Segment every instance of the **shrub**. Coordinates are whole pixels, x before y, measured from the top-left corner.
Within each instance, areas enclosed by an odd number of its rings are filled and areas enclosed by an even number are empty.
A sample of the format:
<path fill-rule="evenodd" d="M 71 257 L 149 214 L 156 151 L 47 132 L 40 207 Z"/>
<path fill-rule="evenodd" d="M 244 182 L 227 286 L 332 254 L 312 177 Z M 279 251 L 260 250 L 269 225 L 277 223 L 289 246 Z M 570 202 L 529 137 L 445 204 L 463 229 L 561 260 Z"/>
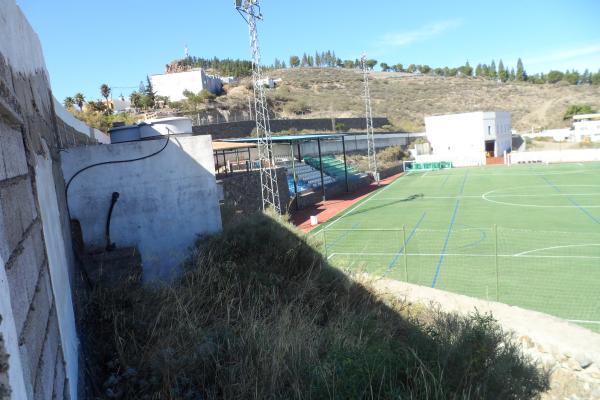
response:
<path fill-rule="evenodd" d="M 589 105 L 570 105 L 565 112 L 564 117 L 563 115 L 563 120 L 567 120 L 572 118 L 574 115 L 581 114 L 589 114 L 598 112 Z"/>
<path fill-rule="evenodd" d="M 290 114 L 301 115 L 299 114 L 309 113 L 310 109 L 306 103 L 302 101 L 292 101 L 287 103 L 286 103 L 284 107 L 284 111 Z"/>

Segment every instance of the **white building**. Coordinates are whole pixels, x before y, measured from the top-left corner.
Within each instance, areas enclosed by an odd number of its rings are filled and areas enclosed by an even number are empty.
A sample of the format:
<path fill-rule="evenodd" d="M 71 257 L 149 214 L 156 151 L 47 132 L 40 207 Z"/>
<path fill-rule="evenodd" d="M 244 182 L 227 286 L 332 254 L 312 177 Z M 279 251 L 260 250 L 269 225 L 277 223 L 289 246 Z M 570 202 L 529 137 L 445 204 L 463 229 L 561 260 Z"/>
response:
<path fill-rule="evenodd" d="M 575 142 L 589 141 L 596 142 L 600 142 L 600 112 L 595 114 L 582 114 L 573 116 L 573 134 Z"/>
<path fill-rule="evenodd" d="M 231 85 L 239 83 L 239 78 L 233 76 L 221 77 L 223 76 L 219 77 L 219 78 L 223 84 L 229 84 Z"/>
<path fill-rule="evenodd" d="M 131 108 L 131 102 L 123 96 L 122 95 L 118 97 L 113 99 L 109 99 L 109 106 L 113 111 L 118 113 L 120 112 L 129 111 Z"/>
<path fill-rule="evenodd" d="M 267 77 L 257 80 L 257 84 L 271 89 L 275 87 L 276 83 L 274 82 L 276 81 L 269 77 Z"/>
<path fill-rule="evenodd" d="M 152 75 L 150 77 L 154 92 L 159 96 L 167 96 L 172 101 L 179 101 L 185 99 L 183 92 L 187 90 L 194 93 L 197 93 L 205 89 L 212 93 L 216 94 L 220 93 L 222 86 L 221 78 L 206 74 L 202 68 L 186 71 Z"/>
<path fill-rule="evenodd" d="M 484 165 L 488 158 L 503 156 L 505 152 L 510 152 L 512 147 L 511 116 L 509 112 L 498 111 L 494 112 L 476 112 L 425 117 L 426 135 L 431 145 L 433 154 L 430 158 L 441 161 L 451 161 L 455 166 Z"/>

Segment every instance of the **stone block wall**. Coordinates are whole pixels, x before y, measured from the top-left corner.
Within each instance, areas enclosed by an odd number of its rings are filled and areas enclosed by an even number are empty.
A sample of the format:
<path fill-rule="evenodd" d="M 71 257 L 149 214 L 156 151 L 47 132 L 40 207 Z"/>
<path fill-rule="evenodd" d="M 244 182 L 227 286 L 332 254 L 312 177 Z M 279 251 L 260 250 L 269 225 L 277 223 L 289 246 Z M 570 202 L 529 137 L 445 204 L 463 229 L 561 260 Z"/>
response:
<path fill-rule="evenodd" d="M 276 132 L 291 130 L 315 130 L 330 131 L 335 130 L 336 124 L 343 123 L 344 130 L 351 129 L 366 129 L 366 123 L 365 118 L 316 118 L 312 119 L 274 119 L 270 121 L 271 131 Z M 194 126 L 192 131 L 196 134 L 210 134 L 214 140 L 247 137 L 251 135 L 252 131 L 256 126 L 255 120 L 241 121 L 199 126 Z M 373 126 L 376 128 L 389 124 L 389 120 L 384 117 L 377 117 L 373 118 Z"/>
<path fill-rule="evenodd" d="M 223 218 L 226 222 L 231 216 L 231 214 L 250 214 L 262 210 L 262 201 L 259 171 L 252 171 L 248 172 L 242 172 L 233 174 L 221 181 L 223 191 L 224 207 L 227 209 L 222 211 Z M 287 176 L 284 168 L 277 168 L 277 178 L 281 208 L 283 212 L 287 212 L 289 205 L 289 193 L 288 189 Z"/>
<path fill-rule="evenodd" d="M 57 399 L 77 397 L 78 373 L 78 346 L 71 295 L 71 280 L 75 275 L 75 264 L 71 247 L 68 215 L 64 198 L 64 184 L 60 168 L 61 151 L 70 146 L 95 143 L 94 139 L 80 132 L 74 132 L 69 125 L 56 118 L 51 90 L 39 39 L 13 0 L 0 0 L 0 339 L 0 399 Z"/>

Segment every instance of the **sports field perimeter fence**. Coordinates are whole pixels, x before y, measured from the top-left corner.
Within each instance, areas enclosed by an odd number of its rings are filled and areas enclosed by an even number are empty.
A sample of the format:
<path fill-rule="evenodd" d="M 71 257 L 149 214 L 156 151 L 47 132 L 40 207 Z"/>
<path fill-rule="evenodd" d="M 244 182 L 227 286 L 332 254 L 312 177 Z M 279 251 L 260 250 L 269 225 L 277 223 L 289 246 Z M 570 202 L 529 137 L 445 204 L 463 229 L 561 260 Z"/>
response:
<path fill-rule="evenodd" d="M 344 229 L 326 228 L 317 233 L 322 251 L 330 264 L 343 269 L 436 288 L 479 298 L 501 302 L 547 313 L 578 323 L 600 332 L 600 233 L 539 231 L 513 229 L 493 226 L 488 228 L 471 227 L 448 229 Z"/>

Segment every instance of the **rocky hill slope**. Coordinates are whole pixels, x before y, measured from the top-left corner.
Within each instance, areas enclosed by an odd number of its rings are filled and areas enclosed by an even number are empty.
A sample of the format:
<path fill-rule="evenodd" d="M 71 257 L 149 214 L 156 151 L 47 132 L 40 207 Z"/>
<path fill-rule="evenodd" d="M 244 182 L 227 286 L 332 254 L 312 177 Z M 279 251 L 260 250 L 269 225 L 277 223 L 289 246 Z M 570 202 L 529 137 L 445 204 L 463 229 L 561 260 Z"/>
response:
<path fill-rule="evenodd" d="M 426 76 L 389 72 L 371 72 L 371 91 L 374 115 L 388 117 L 395 127 L 409 131 L 424 130 L 423 116 L 429 115 L 486 110 L 504 110 L 512 112 L 513 128 L 521 131 L 536 128 L 555 128 L 569 126 L 570 121 L 564 121 L 563 116 L 568 106 L 574 104 L 587 104 L 600 110 L 600 86 L 556 84 L 536 84 L 516 82 L 500 83 L 480 78 Z M 267 91 L 270 102 L 279 117 L 354 117 L 364 115 L 364 104 L 361 96 L 363 88 L 361 72 L 356 70 L 325 68 L 297 68 L 267 71 L 269 77 L 282 79 L 277 88 Z M 226 96 L 222 96 L 217 100 L 221 105 L 231 109 L 248 110 L 248 82 L 243 82 L 237 87 L 231 88 Z"/>

